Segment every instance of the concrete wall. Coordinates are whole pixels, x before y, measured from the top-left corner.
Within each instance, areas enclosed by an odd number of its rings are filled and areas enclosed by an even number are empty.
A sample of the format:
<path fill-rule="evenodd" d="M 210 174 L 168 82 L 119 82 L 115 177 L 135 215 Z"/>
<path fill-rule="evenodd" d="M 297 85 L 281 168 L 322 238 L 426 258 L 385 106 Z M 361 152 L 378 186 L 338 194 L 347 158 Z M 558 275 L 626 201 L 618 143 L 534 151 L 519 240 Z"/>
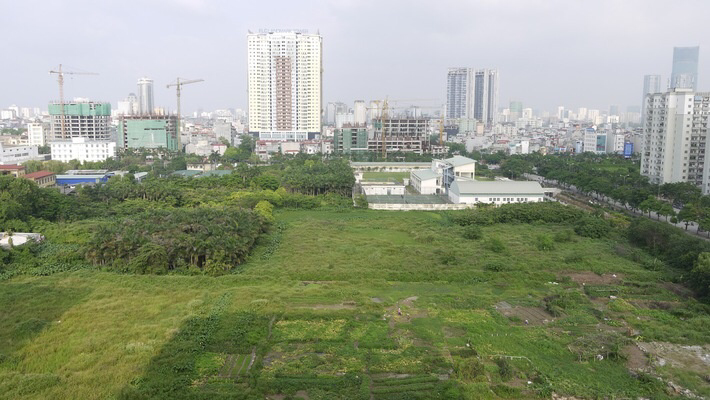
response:
<path fill-rule="evenodd" d="M 363 184 L 362 189 L 365 195 L 405 195 L 405 187 L 402 185 L 381 185 Z"/>
<path fill-rule="evenodd" d="M 409 211 L 422 210 L 436 211 L 443 210 L 462 210 L 476 207 L 472 204 L 391 204 L 373 203 L 369 203 L 368 208 L 375 210 Z"/>

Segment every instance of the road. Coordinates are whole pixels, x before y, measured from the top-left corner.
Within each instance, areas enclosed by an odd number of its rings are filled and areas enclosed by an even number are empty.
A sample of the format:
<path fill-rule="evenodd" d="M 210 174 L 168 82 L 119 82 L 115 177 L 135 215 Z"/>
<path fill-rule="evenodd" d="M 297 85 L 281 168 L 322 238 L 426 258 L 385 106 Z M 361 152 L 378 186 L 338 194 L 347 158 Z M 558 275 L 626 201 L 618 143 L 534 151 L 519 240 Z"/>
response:
<path fill-rule="evenodd" d="M 697 237 L 707 239 L 706 235 L 710 238 L 710 232 L 698 232 L 698 225 L 694 222 L 689 223 L 686 228 L 686 222 L 673 223 L 664 216 L 658 216 L 655 212 L 647 213 L 642 213 L 636 210 L 632 210 L 626 207 L 622 204 L 611 199 L 604 198 L 597 196 L 589 196 L 581 192 L 573 185 L 563 186 L 555 180 L 549 180 L 541 176 L 533 174 L 524 174 L 526 179 L 539 182 L 543 185 L 552 186 L 556 187 L 562 190 L 573 194 L 577 197 L 585 200 L 588 202 L 592 200 L 599 203 L 603 203 L 615 210 L 638 216 L 646 217 L 656 221 L 664 221 L 681 229 Z M 674 208 L 674 210 L 677 214 L 680 210 Z"/>

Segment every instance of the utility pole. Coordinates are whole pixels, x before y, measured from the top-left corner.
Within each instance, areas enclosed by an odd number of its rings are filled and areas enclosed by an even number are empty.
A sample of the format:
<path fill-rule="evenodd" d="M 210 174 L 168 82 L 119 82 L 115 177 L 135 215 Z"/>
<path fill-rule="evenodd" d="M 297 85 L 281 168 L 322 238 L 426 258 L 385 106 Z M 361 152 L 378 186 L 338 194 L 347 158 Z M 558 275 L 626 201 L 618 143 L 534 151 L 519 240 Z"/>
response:
<path fill-rule="evenodd" d="M 180 102 L 181 94 L 182 85 L 201 82 L 205 81 L 202 79 L 186 80 L 182 80 L 178 77 L 175 83 L 168 84 L 166 87 L 169 88 L 173 86 L 177 87 L 176 88 L 177 102 L 177 125 L 176 129 L 177 133 L 177 142 L 178 152 L 182 151 L 181 142 L 181 100 Z"/>
<path fill-rule="evenodd" d="M 59 64 L 58 70 L 50 70 L 49 73 L 58 75 L 59 95 L 60 106 L 61 122 L 61 135 L 62 139 L 66 139 L 65 122 L 65 117 L 66 115 L 65 110 L 64 93 L 63 89 L 64 81 L 64 74 L 75 75 L 98 75 L 98 73 L 88 72 L 71 72 L 63 71 L 62 64 Z"/>

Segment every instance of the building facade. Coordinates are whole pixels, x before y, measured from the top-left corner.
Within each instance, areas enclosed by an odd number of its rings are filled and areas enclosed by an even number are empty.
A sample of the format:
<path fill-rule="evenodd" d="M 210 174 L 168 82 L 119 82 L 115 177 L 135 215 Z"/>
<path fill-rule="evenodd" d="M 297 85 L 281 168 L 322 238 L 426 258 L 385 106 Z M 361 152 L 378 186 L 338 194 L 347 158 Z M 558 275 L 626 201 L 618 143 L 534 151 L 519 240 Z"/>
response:
<path fill-rule="evenodd" d="M 659 184 L 677 182 L 689 182 L 701 187 L 703 194 L 710 194 L 710 162 L 705 162 L 708 129 L 710 114 L 710 93 L 693 92 L 689 89 L 672 89 L 670 92 L 651 94 L 646 97 L 642 155 L 641 162 L 641 174 L 648 177 L 651 183 Z"/>
<path fill-rule="evenodd" d="M 82 162 L 90 162 L 103 161 L 110 157 L 114 157 L 116 153 L 116 141 L 94 140 L 88 140 L 87 138 L 79 137 L 68 140 L 58 140 L 50 143 L 50 148 L 52 160 L 67 162 L 72 160 L 76 160 Z"/>
<path fill-rule="evenodd" d="M 146 148 L 151 149 L 162 148 L 171 151 L 178 151 L 177 130 L 177 115 L 138 115 L 136 116 L 121 116 L 119 119 L 118 128 L 119 146 L 124 149 L 134 148 Z"/>
<path fill-rule="evenodd" d="M 334 142 L 333 146 L 335 152 L 340 153 L 349 154 L 353 152 L 364 151 L 368 151 L 368 132 L 364 126 L 344 126 L 343 128 L 334 130 Z"/>
<path fill-rule="evenodd" d="M 693 91 L 697 90 L 699 46 L 694 47 L 674 47 L 672 72 L 671 79 L 671 89 L 679 88 L 692 89 Z"/>
<path fill-rule="evenodd" d="M 380 118 L 373 120 L 374 130 L 373 134 L 368 140 L 368 151 L 377 152 L 412 152 L 421 154 L 429 149 L 428 124 L 429 119 L 421 118 Z"/>
<path fill-rule="evenodd" d="M 49 133 L 49 125 L 39 122 L 33 122 L 27 124 L 27 134 L 28 144 L 31 146 L 44 146 L 48 143 L 47 137 Z"/>
<path fill-rule="evenodd" d="M 4 145 L 0 141 L 0 165 L 20 164 L 31 160 L 35 160 L 39 158 L 38 151 L 38 147 L 36 146 L 23 145 L 13 146 Z"/>
<path fill-rule="evenodd" d="M 56 175 L 52 172 L 43 170 L 35 172 L 26 174 L 23 177 L 26 179 L 32 180 L 34 182 L 40 187 L 46 188 L 47 187 L 52 187 L 56 186 Z"/>
<path fill-rule="evenodd" d="M 49 110 L 51 126 L 51 140 L 67 140 L 73 138 L 85 138 L 88 140 L 111 140 L 111 107 L 110 103 L 105 103 L 86 101 L 76 101 L 64 103 L 64 108 L 65 120 L 62 124 L 62 115 L 61 104 L 57 103 L 49 104 Z"/>
<path fill-rule="evenodd" d="M 247 38 L 249 132 L 263 140 L 308 140 L 321 132 L 322 69 L 322 37 L 318 34 L 310 34 L 306 31 L 284 30 L 265 30 L 258 33 L 248 33 Z"/>
<path fill-rule="evenodd" d="M 644 105 L 646 96 L 652 93 L 657 93 L 661 92 L 661 75 L 645 75 L 644 77 L 643 94 L 642 92 L 641 122 L 645 119 L 644 111 L 645 109 Z"/>

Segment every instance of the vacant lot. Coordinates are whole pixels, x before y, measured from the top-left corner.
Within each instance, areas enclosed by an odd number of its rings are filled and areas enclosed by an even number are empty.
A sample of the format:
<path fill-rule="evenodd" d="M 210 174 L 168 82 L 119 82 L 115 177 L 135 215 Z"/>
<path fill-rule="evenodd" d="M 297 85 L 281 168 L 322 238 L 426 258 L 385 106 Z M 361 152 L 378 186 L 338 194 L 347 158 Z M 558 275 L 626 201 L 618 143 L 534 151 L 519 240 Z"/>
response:
<path fill-rule="evenodd" d="M 215 278 L 204 276 L 137 276 L 87 270 L 41 277 L 19 276 L 0 285 L 0 398 L 265 398 L 382 399 L 393 398 L 526 398 L 556 394 L 581 398 L 610 397 L 662 397 L 673 393 L 668 383 L 702 396 L 710 396 L 702 350 L 710 341 L 708 308 L 667 288 L 670 275 L 642 268 L 642 260 L 635 261 L 616 255 L 621 239 L 605 241 L 572 236 L 544 251 L 539 249 L 537 237 L 569 229 L 555 224 L 484 226 L 481 240 L 464 240 L 461 227 L 450 224 L 442 213 L 347 211 L 286 211 L 276 215 L 283 226 L 260 244 L 248 262 L 234 274 Z M 495 238 L 503 242 L 503 247 L 490 245 Z"/>

